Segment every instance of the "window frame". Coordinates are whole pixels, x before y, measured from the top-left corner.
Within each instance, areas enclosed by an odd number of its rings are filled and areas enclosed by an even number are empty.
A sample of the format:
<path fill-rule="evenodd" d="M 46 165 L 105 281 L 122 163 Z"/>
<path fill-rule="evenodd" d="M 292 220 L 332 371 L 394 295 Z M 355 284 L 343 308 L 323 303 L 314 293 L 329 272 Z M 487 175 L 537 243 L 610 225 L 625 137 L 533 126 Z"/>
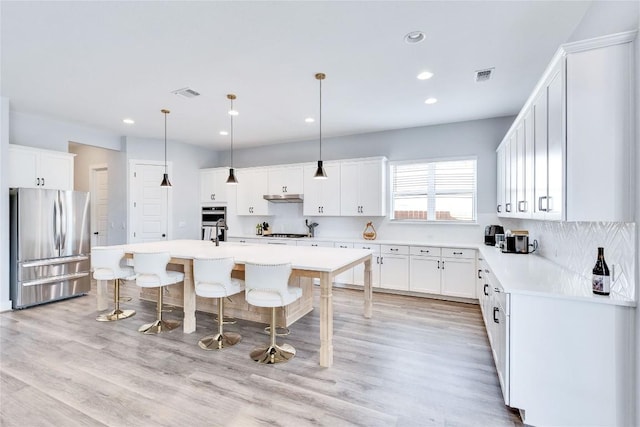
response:
<path fill-rule="evenodd" d="M 461 156 L 459 157 L 425 158 L 414 160 L 407 160 L 389 161 L 388 166 L 388 204 L 389 208 L 388 213 L 388 217 L 389 221 L 399 224 L 435 224 L 458 225 L 477 225 L 478 217 L 478 156 Z M 394 177 L 393 170 L 395 166 L 405 165 L 420 164 L 459 161 L 466 161 L 471 160 L 475 162 L 474 175 L 474 187 L 472 199 L 472 220 L 452 220 L 420 219 L 415 218 L 405 219 L 398 219 L 394 217 L 395 207 L 394 203 L 395 195 L 393 187 Z M 427 201 L 428 205 L 433 204 L 435 213 L 435 203 L 438 192 L 431 195 L 427 194 Z M 454 192 L 445 194 L 456 194 Z M 427 212 L 432 212 L 429 208 Z"/>

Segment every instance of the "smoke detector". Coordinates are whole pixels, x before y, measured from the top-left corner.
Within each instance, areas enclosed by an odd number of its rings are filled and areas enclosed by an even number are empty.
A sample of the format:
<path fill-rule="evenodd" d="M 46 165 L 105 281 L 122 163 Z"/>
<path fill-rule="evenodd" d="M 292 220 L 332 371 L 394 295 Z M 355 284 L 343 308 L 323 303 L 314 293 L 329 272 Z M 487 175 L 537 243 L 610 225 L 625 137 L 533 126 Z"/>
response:
<path fill-rule="evenodd" d="M 494 68 L 488 68 L 490 69 L 477 70 L 475 73 L 475 81 L 478 82 L 483 82 L 487 81 L 491 79 Z"/>
<path fill-rule="evenodd" d="M 200 95 L 200 93 L 188 87 L 172 91 L 173 94 L 184 97 L 185 98 L 191 98 L 196 97 Z"/>

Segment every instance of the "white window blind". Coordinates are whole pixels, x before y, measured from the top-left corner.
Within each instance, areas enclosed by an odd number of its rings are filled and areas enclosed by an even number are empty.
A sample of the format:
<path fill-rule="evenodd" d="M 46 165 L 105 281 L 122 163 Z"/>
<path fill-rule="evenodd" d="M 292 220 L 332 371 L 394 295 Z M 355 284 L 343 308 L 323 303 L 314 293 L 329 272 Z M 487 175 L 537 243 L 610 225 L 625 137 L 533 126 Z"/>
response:
<path fill-rule="evenodd" d="M 427 161 L 416 163 L 391 164 L 392 219 L 398 220 L 425 221 L 453 221 L 470 222 L 476 220 L 476 159 L 467 159 L 463 160 L 439 161 Z"/>

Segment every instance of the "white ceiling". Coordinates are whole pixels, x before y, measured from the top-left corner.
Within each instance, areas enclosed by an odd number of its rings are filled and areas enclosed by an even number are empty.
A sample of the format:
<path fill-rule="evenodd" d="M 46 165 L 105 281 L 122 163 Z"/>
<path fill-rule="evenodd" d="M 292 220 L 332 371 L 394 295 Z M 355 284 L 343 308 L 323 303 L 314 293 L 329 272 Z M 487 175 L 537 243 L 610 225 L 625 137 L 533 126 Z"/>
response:
<path fill-rule="evenodd" d="M 1 1 L 1 92 L 10 99 L 12 109 L 80 123 L 123 135 L 163 139 L 163 107 L 172 110 L 167 122 L 169 139 L 221 149 L 229 148 L 229 136 L 220 136 L 218 131 L 229 128 L 227 93 L 237 93 L 234 147 L 317 139 L 319 123 L 305 124 L 305 116 L 317 117 L 319 96 L 315 72 L 327 73 L 323 86 L 323 137 L 419 126 L 517 114 L 559 44 L 566 42 L 586 12 L 590 2 L 556 1 L 467 2 L 447 1 L 343 1 L 125 2 L 57 2 Z M 417 45 L 405 44 L 402 36 L 413 30 L 424 30 L 427 40 Z M 483 83 L 474 82 L 474 71 L 495 66 L 493 80 Z M 170 92 L 188 86 L 202 94 L 198 98 L 184 99 Z M 415 75 L 426 69 L 436 74 L 431 80 L 419 81 Z M 437 105 L 424 105 L 427 97 L 438 97 Z M 134 118 L 135 126 L 121 123 L 124 117 Z"/>

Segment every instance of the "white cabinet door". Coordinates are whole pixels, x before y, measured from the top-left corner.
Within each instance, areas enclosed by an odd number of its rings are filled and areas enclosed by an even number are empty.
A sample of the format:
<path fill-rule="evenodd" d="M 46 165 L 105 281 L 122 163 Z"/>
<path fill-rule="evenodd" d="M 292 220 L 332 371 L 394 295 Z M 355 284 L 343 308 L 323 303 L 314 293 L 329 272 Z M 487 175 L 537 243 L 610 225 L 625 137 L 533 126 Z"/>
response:
<path fill-rule="evenodd" d="M 228 176 L 228 168 L 216 168 L 214 169 L 204 169 L 200 171 L 200 202 L 205 203 L 228 202 L 228 193 L 230 185 L 225 183 Z"/>
<path fill-rule="evenodd" d="M 443 257 L 441 266 L 442 282 L 442 294 L 459 297 L 472 298 L 476 298 L 475 285 L 475 262 L 473 259 L 451 258 L 447 258 Z"/>
<path fill-rule="evenodd" d="M 69 153 L 58 152 L 14 145 L 9 145 L 9 187 L 41 188 L 67 190 L 74 190 L 74 155 Z"/>
<path fill-rule="evenodd" d="M 547 191 L 547 172 L 548 168 L 547 159 L 547 91 L 545 87 L 533 102 L 532 110 L 533 110 L 534 131 L 533 142 L 534 168 L 533 209 L 532 216 L 536 219 L 544 219 L 546 215 L 545 208 L 542 203 L 546 203 Z"/>
<path fill-rule="evenodd" d="M 371 277 L 371 281 L 372 287 L 380 287 L 380 244 L 354 244 L 354 248 L 359 249 L 372 250 Z M 358 264 L 354 269 L 354 283 L 357 285 L 364 286 L 364 264 Z"/>
<path fill-rule="evenodd" d="M 245 216 L 260 215 L 262 216 L 269 215 L 269 203 L 262 197 L 267 194 L 268 186 L 268 178 L 267 169 L 263 168 L 238 169 L 236 172 L 238 182 L 237 187 L 237 214 Z"/>
<path fill-rule="evenodd" d="M 439 257 L 411 256 L 409 264 L 410 268 L 409 285 L 409 290 L 419 292 L 424 292 L 436 294 L 441 294 L 441 273 L 440 264 L 441 262 Z"/>
<path fill-rule="evenodd" d="M 564 178 L 564 140 L 564 97 L 563 90 L 564 86 L 563 81 L 562 74 L 559 70 L 548 86 L 548 117 L 547 122 L 548 142 L 547 161 L 548 165 L 547 172 L 548 179 L 547 186 L 548 190 L 546 202 L 543 206 L 546 206 L 546 219 L 553 220 L 561 220 L 563 214 L 564 196 L 563 198 Z"/>
<path fill-rule="evenodd" d="M 340 210 L 342 216 L 382 216 L 386 215 L 386 172 L 385 174 L 386 163 L 384 159 L 342 162 L 341 167 Z"/>
<path fill-rule="evenodd" d="M 340 274 L 334 278 L 334 283 L 338 283 L 347 284 L 351 285 L 354 284 L 354 272 L 352 268 Z M 335 242 L 334 245 L 335 248 L 340 248 L 345 249 L 354 247 L 353 243 L 349 242 Z"/>
<path fill-rule="evenodd" d="M 298 165 L 296 166 L 281 166 L 268 168 L 268 194 L 272 195 L 295 194 L 303 194 L 303 166 Z"/>
<path fill-rule="evenodd" d="M 327 179 L 317 179 L 313 178 L 317 166 L 314 164 L 305 165 L 303 171 L 304 192 L 303 211 L 303 215 L 308 216 L 340 216 L 340 210 L 341 172 L 339 163 L 324 163 L 324 167 L 327 174 Z"/>
<path fill-rule="evenodd" d="M 18 188 L 40 188 L 40 178 L 38 174 L 39 153 L 35 150 L 28 150 L 18 147 L 9 145 L 9 187 Z"/>
<path fill-rule="evenodd" d="M 496 211 L 499 216 L 504 216 L 505 210 L 504 203 L 505 205 L 505 157 L 506 143 L 503 142 L 497 149 L 496 158 L 497 182 L 497 190 Z"/>
<path fill-rule="evenodd" d="M 409 257 L 406 255 L 392 255 L 384 254 L 381 256 L 380 275 L 380 288 L 402 290 L 409 290 Z"/>

